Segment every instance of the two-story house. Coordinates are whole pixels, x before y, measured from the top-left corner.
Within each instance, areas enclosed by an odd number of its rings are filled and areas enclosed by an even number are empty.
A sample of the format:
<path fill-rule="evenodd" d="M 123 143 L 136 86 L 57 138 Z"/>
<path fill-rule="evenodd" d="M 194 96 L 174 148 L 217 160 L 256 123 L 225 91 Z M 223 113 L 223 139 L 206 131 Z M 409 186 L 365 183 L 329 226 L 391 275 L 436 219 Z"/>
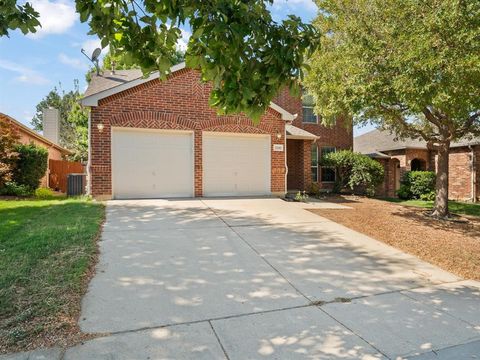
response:
<path fill-rule="evenodd" d="M 184 63 L 173 67 L 167 80 L 160 81 L 157 73 L 144 78 L 139 70 L 125 70 L 93 76 L 81 104 L 91 107 L 89 129 L 90 149 L 88 170 L 90 193 L 95 197 L 105 199 L 177 197 L 269 195 L 284 196 L 288 190 L 309 190 L 312 182 L 318 182 L 320 187 L 328 188 L 334 180 L 334 172 L 330 169 L 320 167 L 320 156 L 326 152 L 352 147 L 352 132 L 340 121 L 332 129 L 320 125 L 308 97 L 295 98 L 284 90 L 270 105 L 259 124 L 255 124 L 244 115 L 220 116 L 208 104 L 211 86 L 200 81 L 199 72 L 186 68 Z"/>

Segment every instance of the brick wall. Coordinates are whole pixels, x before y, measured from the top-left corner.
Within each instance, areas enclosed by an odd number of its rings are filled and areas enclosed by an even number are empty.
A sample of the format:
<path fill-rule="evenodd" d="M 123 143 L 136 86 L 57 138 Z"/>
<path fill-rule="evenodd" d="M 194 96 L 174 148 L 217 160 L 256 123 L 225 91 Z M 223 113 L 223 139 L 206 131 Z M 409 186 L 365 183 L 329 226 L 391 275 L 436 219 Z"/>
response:
<path fill-rule="evenodd" d="M 459 147 L 455 148 L 451 148 L 449 158 L 449 198 L 457 200 L 471 200 L 472 192 L 472 169 L 471 158 L 472 154 L 470 149 L 467 147 Z M 478 182 L 480 173 L 479 165 L 480 163 L 480 146 L 474 146 L 474 152 L 476 160 L 476 183 L 475 185 L 477 189 L 476 193 L 477 199 L 479 196 L 480 186 Z M 437 155 L 433 151 L 431 157 L 434 168 L 436 171 Z"/>
<path fill-rule="evenodd" d="M 287 140 L 287 166 L 288 170 L 287 177 L 287 190 L 310 190 L 312 182 L 310 169 L 311 163 L 311 145 L 314 141 L 298 140 Z"/>
<path fill-rule="evenodd" d="M 461 200 L 471 200 L 472 192 L 471 150 L 467 147 L 450 148 L 449 163 L 449 195 L 450 199 Z M 397 163 L 400 165 L 400 177 L 406 172 L 410 170 L 411 162 L 414 158 L 418 158 L 426 160 L 427 170 L 436 171 L 437 156 L 435 151 L 417 150 L 408 149 L 406 150 L 399 150 L 384 152 L 391 156 L 387 166 L 384 161 L 379 161 L 385 166 L 385 178 L 384 182 L 377 190 L 377 196 L 395 196 L 395 167 Z M 480 199 L 480 146 L 475 146 L 474 150 L 476 161 L 475 172 L 476 170 L 476 183 L 475 181 L 477 199 Z"/>
<path fill-rule="evenodd" d="M 91 189 L 92 195 L 107 198 L 112 195 L 111 176 L 111 126 L 120 127 L 164 129 L 194 130 L 195 158 L 194 162 L 195 196 L 202 196 L 202 131 L 235 132 L 242 133 L 271 134 L 271 153 L 271 193 L 281 193 L 285 191 L 285 152 L 273 152 L 273 144 L 283 144 L 285 149 L 285 141 L 284 137 L 285 123 L 280 114 L 269 108 L 258 126 L 243 115 L 227 116 L 217 116 L 216 112 L 208 104 L 208 100 L 211 86 L 200 82 L 198 73 L 192 70 L 186 69 L 173 73 L 167 81 L 153 80 L 101 100 L 98 107 L 93 107 L 91 114 L 91 174 L 92 178 Z M 101 122 L 104 126 L 103 132 L 99 132 L 97 126 Z M 282 135 L 281 139 L 276 138 L 278 133 Z"/>
<path fill-rule="evenodd" d="M 300 97 L 293 97 L 290 93 L 288 89 L 283 89 L 273 101 L 284 109 L 293 114 L 297 114 L 297 118 L 293 121 L 292 125 L 303 129 L 320 137 L 316 142 L 319 149 L 319 156 L 321 156 L 321 147 L 334 147 L 338 150 L 353 149 L 353 135 L 351 122 L 346 119 L 339 118 L 334 126 L 328 127 L 319 124 L 303 123 L 303 117 L 302 102 Z M 300 164 L 304 168 L 310 179 L 308 184 L 304 184 L 305 188 L 300 187 L 294 189 L 309 189 L 311 184 L 310 165 L 310 161 L 308 164 L 304 163 Z M 334 184 L 328 183 L 321 183 L 321 170 L 320 168 L 318 176 L 320 188 L 332 188 Z M 311 149 L 304 149 L 304 154 Z M 292 163 L 288 160 L 289 169 Z M 298 161 L 302 163 L 302 159 L 298 157 Z M 308 142 L 310 147 L 313 142 Z M 302 155 L 299 151 L 299 156 Z M 295 183 L 298 183 L 299 178 Z M 292 184 L 294 183 L 291 179 Z"/>

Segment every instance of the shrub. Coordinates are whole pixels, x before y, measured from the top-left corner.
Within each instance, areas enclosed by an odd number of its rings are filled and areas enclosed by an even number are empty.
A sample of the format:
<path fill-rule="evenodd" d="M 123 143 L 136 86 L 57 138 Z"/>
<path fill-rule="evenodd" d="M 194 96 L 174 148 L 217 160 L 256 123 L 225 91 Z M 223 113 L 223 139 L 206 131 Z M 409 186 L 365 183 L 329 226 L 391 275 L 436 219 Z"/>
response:
<path fill-rule="evenodd" d="M 39 188 L 35 190 L 35 197 L 39 199 L 43 199 L 46 200 L 54 198 L 54 194 L 52 190 L 48 188 Z"/>
<path fill-rule="evenodd" d="M 321 190 L 319 184 L 314 182 L 314 183 L 311 184 L 310 188 L 309 193 L 314 196 L 319 196 L 321 192 Z"/>
<path fill-rule="evenodd" d="M 420 195 L 420 199 L 424 201 L 434 201 L 435 199 L 436 194 L 435 191 L 431 191 L 431 192 L 424 194 Z"/>
<path fill-rule="evenodd" d="M 31 188 L 25 185 L 20 185 L 14 182 L 8 182 L 4 184 L 4 185 L 0 190 L 0 195 L 11 196 L 25 197 L 30 196 L 32 195 L 32 191 Z"/>
<path fill-rule="evenodd" d="M 336 167 L 336 183 L 334 189 L 339 192 L 347 187 L 354 190 L 363 192 L 370 196 L 374 196 L 376 187 L 384 180 L 384 170 L 382 165 L 377 161 L 365 155 L 346 150 L 327 154 L 322 160 L 322 165 Z"/>
<path fill-rule="evenodd" d="M 307 195 L 305 191 L 301 192 L 299 190 L 295 196 L 294 200 L 298 202 L 305 202 L 307 201 L 309 197 L 308 194 Z"/>
<path fill-rule="evenodd" d="M 397 195 L 400 199 L 407 200 L 412 198 L 412 194 L 411 194 L 409 186 L 404 185 L 406 184 L 401 184 L 399 189 L 396 191 Z"/>
<path fill-rule="evenodd" d="M 19 137 L 13 126 L 5 122 L 0 122 L 0 188 L 4 186 L 5 183 L 11 181 L 11 177 L 12 173 L 17 157 L 17 153 L 15 152 L 15 148 L 18 142 Z"/>
<path fill-rule="evenodd" d="M 421 199 L 422 197 L 427 198 L 432 198 L 432 192 L 435 193 L 435 185 L 436 175 L 434 172 L 426 171 L 409 171 L 404 174 L 401 181 L 401 189 L 404 188 L 402 195 L 408 197 L 401 197 L 399 193 L 399 198 L 406 199 Z"/>
<path fill-rule="evenodd" d="M 18 157 L 16 161 L 16 165 L 12 173 L 12 180 L 21 185 L 25 185 L 29 187 L 33 190 L 37 189 L 39 187 L 41 178 L 45 175 L 48 163 L 48 153 L 47 149 L 35 145 L 32 143 L 27 145 L 21 144 L 16 146 L 15 149 L 18 154 Z"/>

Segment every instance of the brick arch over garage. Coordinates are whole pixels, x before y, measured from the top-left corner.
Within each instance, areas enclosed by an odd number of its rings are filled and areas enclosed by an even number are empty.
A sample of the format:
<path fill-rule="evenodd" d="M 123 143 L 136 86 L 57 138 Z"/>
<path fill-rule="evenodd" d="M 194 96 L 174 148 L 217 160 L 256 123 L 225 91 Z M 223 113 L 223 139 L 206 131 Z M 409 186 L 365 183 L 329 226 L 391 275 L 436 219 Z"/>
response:
<path fill-rule="evenodd" d="M 197 123 L 181 115 L 177 114 L 157 112 L 147 111 L 134 112 L 124 113 L 114 116 L 110 119 L 110 125 L 114 127 L 144 128 L 150 129 L 164 129 L 187 130 L 194 130 L 199 128 Z"/>
<path fill-rule="evenodd" d="M 215 126 L 202 129 L 205 131 L 219 132 L 236 133 L 261 134 L 270 134 L 269 132 L 262 129 L 258 127 L 241 125 L 235 124 L 224 124 L 226 125 Z"/>
<path fill-rule="evenodd" d="M 231 117 L 225 117 L 214 119 L 212 119 L 202 122 L 201 129 L 205 131 L 232 132 L 238 133 L 263 134 L 272 134 L 276 128 L 271 124 L 266 124 L 262 123 L 258 125 L 255 125 L 252 120 L 239 116 L 233 118 Z"/>

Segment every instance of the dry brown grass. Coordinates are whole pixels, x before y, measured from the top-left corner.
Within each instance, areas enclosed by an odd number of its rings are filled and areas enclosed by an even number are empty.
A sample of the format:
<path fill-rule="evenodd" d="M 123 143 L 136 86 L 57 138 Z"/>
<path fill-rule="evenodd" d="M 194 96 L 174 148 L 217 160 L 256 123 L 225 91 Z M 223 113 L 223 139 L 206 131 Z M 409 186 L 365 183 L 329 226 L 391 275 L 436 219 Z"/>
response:
<path fill-rule="evenodd" d="M 454 221 L 441 221 L 430 218 L 427 210 L 413 207 L 408 207 L 374 199 L 350 196 L 327 198 L 328 201 L 343 203 L 353 209 L 317 210 L 310 210 L 315 213 L 409 253 L 464 278 L 480 280 L 480 219 L 468 218 L 458 218 Z"/>

